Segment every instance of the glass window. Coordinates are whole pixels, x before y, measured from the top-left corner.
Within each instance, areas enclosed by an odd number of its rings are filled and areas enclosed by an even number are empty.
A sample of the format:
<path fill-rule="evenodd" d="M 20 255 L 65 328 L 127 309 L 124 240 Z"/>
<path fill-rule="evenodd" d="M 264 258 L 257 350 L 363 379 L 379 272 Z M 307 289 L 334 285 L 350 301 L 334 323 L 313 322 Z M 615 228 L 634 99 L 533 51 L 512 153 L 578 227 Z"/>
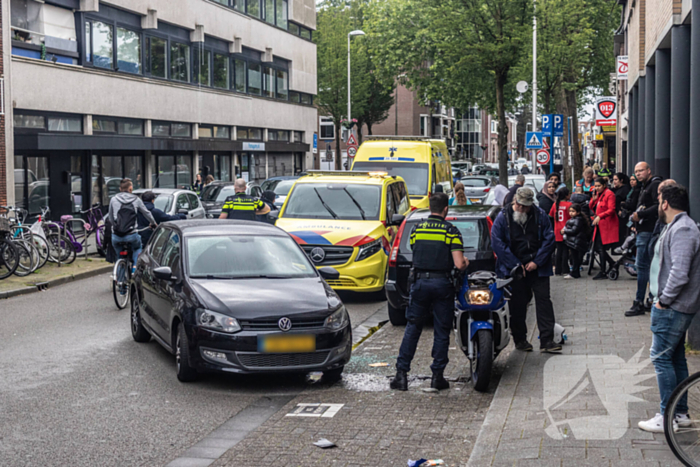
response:
<path fill-rule="evenodd" d="M 248 14 L 257 18 L 261 18 L 260 5 L 260 0 L 246 0 L 246 4 L 247 8 L 246 9 Z"/>
<path fill-rule="evenodd" d="M 49 190 L 50 186 L 49 175 L 49 167 L 48 158 L 44 157 L 26 157 L 26 170 L 27 192 L 28 198 L 25 204 L 30 215 L 40 213 L 42 207 L 49 206 Z"/>
<path fill-rule="evenodd" d="M 220 180 L 225 181 L 231 181 L 231 156 L 220 156 Z"/>
<path fill-rule="evenodd" d="M 311 40 L 311 30 L 310 30 L 306 28 L 300 27 L 300 36 L 305 39 Z"/>
<path fill-rule="evenodd" d="M 55 132 L 82 132 L 82 119 L 79 117 L 48 117 L 48 131 Z"/>
<path fill-rule="evenodd" d="M 180 260 L 180 237 L 178 233 L 173 231 L 173 233 L 167 243 L 163 251 L 163 256 L 160 264 L 165 267 L 170 267 L 172 272 L 175 274 L 180 270 L 179 264 Z"/>
<path fill-rule="evenodd" d="M 210 71 L 211 51 L 205 49 L 201 49 L 201 46 L 196 46 L 193 50 L 193 63 L 194 67 L 193 82 L 199 84 L 206 86 L 210 86 Z"/>
<path fill-rule="evenodd" d="M 248 132 L 247 128 L 239 127 L 237 127 L 237 139 L 248 139 Z"/>
<path fill-rule="evenodd" d="M 91 201 L 91 205 L 97 204 L 101 204 L 102 197 L 101 192 L 104 185 L 104 178 L 100 175 L 99 156 L 93 154 L 91 162 L 92 196 Z"/>
<path fill-rule="evenodd" d="M 288 142 L 289 140 L 289 131 L 279 130 L 268 130 L 268 139 L 271 141 L 279 141 Z"/>
<path fill-rule="evenodd" d="M 300 131 L 294 131 L 294 142 L 299 142 L 303 143 L 304 141 L 304 132 Z"/>
<path fill-rule="evenodd" d="M 190 200 L 187 194 L 188 193 L 180 193 L 177 198 L 176 205 L 176 211 L 178 211 L 182 209 L 189 211 L 191 209 L 190 204 Z"/>
<path fill-rule="evenodd" d="M 213 1 L 221 4 L 224 5 L 228 6 L 229 4 L 229 0 L 213 0 Z"/>
<path fill-rule="evenodd" d="M 237 132 L 238 134 L 238 139 L 262 140 L 262 130 L 257 128 L 245 128 L 239 127 Z"/>
<path fill-rule="evenodd" d="M 288 27 L 289 32 L 290 32 L 295 35 L 299 35 L 300 31 L 299 27 L 297 24 L 289 22 Z"/>
<path fill-rule="evenodd" d="M 246 62 L 242 60 L 238 60 L 234 59 L 233 64 L 234 69 L 233 78 L 232 88 L 236 91 L 246 93 Z"/>
<path fill-rule="evenodd" d="M 93 132 L 116 133 L 117 129 L 116 128 L 116 122 L 113 120 L 93 118 L 92 126 L 93 128 Z"/>
<path fill-rule="evenodd" d="M 160 259 L 162 253 L 171 232 L 169 229 L 164 228 L 160 228 L 156 233 L 157 236 L 154 241 L 151 242 L 151 246 L 152 245 L 150 254 L 154 260 L 161 264 Z M 158 200 L 165 195 L 159 195 L 154 202 L 157 208 L 164 210 L 158 206 Z M 165 209 L 164 212 L 168 212 Z M 171 196 L 168 197 L 172 198 Z"/>
<path fill-rule="evenodd" d="M 21 208 L 26 209 L 25 190 L 27 183 L 24 167 L 24 156 L 14 156 L 14 179 L 15 201 L 16 205 Z"/>
<path fill-rule="evenodd" d="M 301 99 L 301 103 L 307 105 L 311 105 L 312 103 L 311 95 L 303 93 L 300 94 Z"/>
<path fill-rule="evenodd" d="M 229 139 L 230 139 L 230 128 L 227 126 L 215 126 L 213 127 L 214 133 L 214 138 Z"/>
<path fill-rule="evenodd" d="M 102 189 L 102 205 L 106 206 L 109 205 L 110 199 L 120 191 L 120 185 L 122 177 L 122 157 L 116 156 L 117 157 L 105 156 L 101 158 L 103 182 Z"/>
<path fill-rule="evenodd" d="M 14 113 L 13 121 L 15 128 L 40 129 L 45 129 L 45 117 L 37 115 L 29 115 Z"/>
<path fill-rule="evenodd" d="M 263 74 L 263 95 L 266 97 L 275 97 L 275 70 L 269 67 L 264 67 Z"/>
<path fill-rule="evenodd" d="M 262 90 L 262 66 L 258 63 L 248 63 L 248 92 L 251 94 L 260 95 Z"/>
<path fill-rule="evenodd" d="M 158 156 L 157 160 L 158 164 L 158 173 L 156 178 L 156 182 L 152 186 L 163 188 L 175 188 L 175 156 Z"/>
<path fill-rule="evenodd" d="M 275 0 L 264 0 L 265 8 L 265 21 L 272 24 L 275 24 Z"/>
<path fill-rule="evenodd" d="M 197 195 L 190 193 L 187 194 L 190 203 L 191 209 L 198 209 L 200 204 Z"/>
<path fill-rule="evenodd" d="M 85 54 L 87 62 L 92 62 L 92 36 L 91 32 L 92 30 L 92 26 L 90 22 L 85 22 L 85 38 L 86 36 L 85 45 Z"/>
<path fill-rule="evenodd" d="M 335 139 L 335 127 L 332 118 L 328 117 L 320 117 L 320 139 Z"/>
<path fill-rule="evenodd" d="M 169 212 L 173 202 L 173 196 L 166 194 L 159 194 L 154 201 L 155 208 L 159 209 L 166 213 Z"/>
<path fill-rule="evenodd" d="M 188 155 L 186 156 L 177 156 L 177 186 L 180 188 L 188 188 L 193 184 L 192 175 L 192 157 Z"/>
<path fill-rule="evenodd" d="M 143 121 L 135 120 L 133 121 L 118 121 L 117 124 L 118 133 L 122 135 L 143 135 Z"/>
<path fill-rule="evenodd" d="M 141 36 L 136 32 L 122 28 L 117 28 L 117 62 L 118 70 L 127 72 L 141 74 Z"/>
<path fill-rule="evenodd" d="M 288 86 L 287 71 L 277 70 L 276 73 L 276 84 L 277 98 L 280 99 L 287 100 L 288 96 Z"/>
<path fill-rule="evenodd" d="M 186 123 L 172 123 L 172 136 L 175 137 L 187 137 L 187 138 L 191 137 L 191 125 Z"/>
<path fill-rule="evenodd" d="M 142 165 L 142 158 L 139 156 L 125 156 L 124 159 L 124 178 L 128 178 L 132 181 L 134 189 L 138 189 L 143 188 Z"/>
<path fill-rule="evenodd" d="M 300 96 L 298 92 L 293 91 L 289 91 L 289 100 L 290 102 L 299 103 L 300 101 Z"/>
<path fill-rule="evenodd" d="M 381 206 L 381 187 L 374 185 L 362 185 L 347 183 L 306 183 L 302 184 L 296 184 L 289 196 L 284 213 L 284 218 L 328 219 L 355 220 L 363 220 L 363 214 L 365 220 L 378 220 Z"/>
<path fill-rule="evenodd" d="M 170 48 L 170 78 L 174 80 L 186 82 L 189 82 L 190 61 L 189 46 L 181 43 L 172 42 Z"/>
<path fill-rule="evenodd" d="M 91 34 L 92 42 L 87 46 L 91 46 L 91 55 L 89 59 L 94 66 L 109 69 L 113 69 L 113 29 L 111 25 L 97 21 L 91 22 L 92 28 Z"/>
<path fill-rule="evenodd" d="M 166 78 L 166 65 L 167 57 L 166 46 L 167 40 L 155 37 L 146 37 L 146 50 L 147 54 L 146 61 L 147 73 L 155 77 Z"/>
<path fill-rule="evenodd" d="M 170 136 L 170 123 L 160 123 L 152 122 L 152 137 L 166 137 Z"/>
<path fill-rule="evenodd" d="M 277 26 L 282 28 L 286 30 L 288 21 L 287 0 L 276 0 L 276 22 Z"/>
<path fill-rule="evenodd" d="M 394 175 L 401 176 L 405 181 L 410 195 L 414 196 L 419 195 L 423 196 L 427 194 L 428 186 L 428 164 L 409 164 L 401 162 L 355 162 L 351 170 L 364 172 L 373 171 L 377 171 L 386 172 L 390 175 Z"/>
<path fill-rule="evenodd" d="M 213 69 L 213 85 L 214 87 L 227 89 L 229 81 L 228 72 L 229 65 L 228 56 L 220 54 L 214 54 Z"/>
<path fill-rule="evenodd" d="M 237 10 L 243 12 L 245 12 L 245 0 L 231 0 L 231 6 L 232 6 Z"/>
<path fill-rule="evenodd" d="M 199 126 L 198 130 L 198 134 L 199 138 L 212 138 L 212 136 L 213 132 L 211 127 L 207 127 Z"/>

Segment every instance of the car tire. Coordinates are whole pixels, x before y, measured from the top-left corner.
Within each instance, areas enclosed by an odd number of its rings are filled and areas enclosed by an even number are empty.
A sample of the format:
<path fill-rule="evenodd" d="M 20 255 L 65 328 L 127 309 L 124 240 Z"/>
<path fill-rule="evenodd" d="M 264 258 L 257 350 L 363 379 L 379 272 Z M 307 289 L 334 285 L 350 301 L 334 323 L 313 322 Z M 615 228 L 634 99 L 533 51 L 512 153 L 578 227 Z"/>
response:
<path fill-rule="evenodd" d="M 132 289 L 131 304 L 131 325 L 132 337 L 136 342 L 145 343 L 149 342 L 151 338 L 150 333 L 145 328 L 142 323 L 140 313 L 141 313 L 140 302 L 136 289 Z"/>
<path fill-rule="evenodd" d="M 197 371 L 189 365 L 189 342 L 184 328 L 184 324 L 180 321 L 178 328 L 178 332 L 176 338 L 176 344 L 175 348 L 176 352 L 176 367 L 178 380 L 182 382 L 191 382 L 197 380 Z"/>
<path fill-rule="evenodd" d="M 406 311 L 407 310 L 393 307 L 390 302 L 387 302 L 387 307 L 390 321 L 393 326 L 404 326 L 407 324 L 407 320 L 405 314 Z"/>
<path fill-rule="evenodd" d="M 331 370 L 323 371 L 323 381 L 327 383 L 334 383 L 340 380 L 342 376 L 344 370 L 344 366 Z"/>

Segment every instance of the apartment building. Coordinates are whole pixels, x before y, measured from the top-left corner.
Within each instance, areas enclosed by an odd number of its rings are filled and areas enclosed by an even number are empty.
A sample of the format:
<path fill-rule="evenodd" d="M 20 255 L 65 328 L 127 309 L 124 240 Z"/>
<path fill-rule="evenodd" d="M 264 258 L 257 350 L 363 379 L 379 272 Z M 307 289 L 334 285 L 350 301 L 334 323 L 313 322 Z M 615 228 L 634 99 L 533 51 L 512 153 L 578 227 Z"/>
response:
<path fill-rule="evenodd" d="M 105 206 L 117 191 L 120 178 L 131 177 L 136 187 L 178 187 L 191 185 L 197 172 L 227 181 L 239 176 L 257 182 L 274 175 L 292 175 L 312 166 L 311 144 L 318 120 L 313 103 L 317 85 L 316 47 L 312 40 L 316 19 L 315 0 L 132 0 L 13 0 L 2 4 L 5 82 L 7 202 L 25 207 L 33 214 L 47 204 L 55 215 L 86 209 L 95 203 Z"/>

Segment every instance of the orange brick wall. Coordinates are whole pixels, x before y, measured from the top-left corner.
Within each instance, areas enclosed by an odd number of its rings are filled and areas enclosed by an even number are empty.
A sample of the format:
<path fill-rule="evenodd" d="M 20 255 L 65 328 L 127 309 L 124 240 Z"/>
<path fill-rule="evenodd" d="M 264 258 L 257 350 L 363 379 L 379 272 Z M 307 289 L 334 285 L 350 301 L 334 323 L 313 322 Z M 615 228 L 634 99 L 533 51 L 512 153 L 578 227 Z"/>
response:
<path fill-rule="evenodd" d="M 677 0 L 645 0 L 646 4 L 646 29 L 645 33 L 646 39 L 646 56 L 649 57 L 655 53 L 655 47 L 663 32 L 665 27 L 669 24 L 676 9 L 680 14 L 681 1 Z"/>

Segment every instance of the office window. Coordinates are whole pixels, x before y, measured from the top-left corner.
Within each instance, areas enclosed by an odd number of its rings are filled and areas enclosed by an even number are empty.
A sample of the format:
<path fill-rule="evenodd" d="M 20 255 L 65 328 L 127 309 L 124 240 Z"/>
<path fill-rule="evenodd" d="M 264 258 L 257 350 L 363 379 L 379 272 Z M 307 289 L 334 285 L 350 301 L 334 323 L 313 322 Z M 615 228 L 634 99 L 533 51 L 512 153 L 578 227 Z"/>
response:
<path fill-rule="evenodd" d="M 210 71 L 211 51 L 202 48 L 196 45 L 193 50 L 193 83 L 200 84 L 206 86 L 210 86 Z"/>
<path fill-rule="evenodd" d="M 151 132 L 153 137 L 170 137 L 170 123 L 164 123 L 152 122 L 152 128 Z"/>
<path fill-rule="evenodd" d="M 288 86 L 287 71 L 280 70 L 276 70 L 276 88 L 277 98 L 280 99 L 287 100 L 288 96 Z"/>
<path fill-rule="evenodd" d="M 263 74 L 263 95 L 266 97 L 275 97 L 275 70 L 269 67 L 264 67 Z"/>
<path fill-rule="evenodd" d="M 82 117 L 48 117 L 48 131 L 53 132 L 68 132 L 75 133 L 82 132 Z"/>
<path fill-rule="evenodd" d="M 289 140 L 289 131 L 281 130 L 268 130 L 268 140 L 271 141 L 275 141 L 288 142 Z"/>
<path fill-rule="evenodd" d="M 117 62 L 118 70 L 137 74 L 141 74 L 141 38 L 140 34 L 130 30 L 122 28 L 117 28 Z"/>
<path fill-rule="evenodd" d="M 264 0 L 265 10 L 265 21 L 271 24 L 275 24 L 275 0 Z"/>
<path fill-rule="evenodd" d="M 231 6 L 232 6 L 237 10 L 241 12 L 245 12 L 245 0 L 231 0 Z"/>
<path fill-rule="evenodd" d="M 116 133 L 117 129 L 116 123 L 114 120 L 102 119 L 93 117 L 92 127 L 94 133 Z"/>
<path fill-rule="evenodd" d="M 189 82 L 190 60 L 190 55 L 189 51 L 190 47 L 187 45 L 175 42 L 172 42 L 170 48 L 170 78 L 174 80 L 186 82 Z"/>
<path fill-rule="evenodd" d="M 276 0 L 276 22 L 277 26 L 287 30 L 288 24 L 288 12 L 287 8 L 288 2 L 287 0 Z"/>
<path fill-rule="evenodd" d="M 28 115 L 19 113 L 15 113 L 13 118 L 14 128 L 36 129 L 45 129 L 46 124 L 44 116 L 36 115 Z"/>
<path fill-rule="evenodd" d="M 262 129 L 256 128 L 252 128 L 238 127 L 237 132 L 238 139 L 247 140 L 262 141 Z"/>
<path fill-rule="evenodd" d="M 300 131 L 295 131 L 293 132 L 294 138 L 294 142 L 301 143 L 305 142 L 304 141 L 304 132 Z"/>
<path fill-rule="evenodd" d="M 146 37 L 146 73 L 156 77 L 165 78 L 167 73 L 166 69 L 167 57 L 166 46 L 167 42 L 164 38 L 150 37 Z"/>
<path fill-rule="evenodd" d="M 311 95 L 305 93 L 301 93 L 300 98 L 301 96 L 301 103 L 306 105 L 310 105 L 312 104 L 312 100 Z"/>
<path fill-rule="evenodd" d="M 248 92 L 251 94 L 260 95 L 262 90 L 262 66 L 258 63 L 248 63 Z"/>
<path fill-rule="evenodd" d="M 226 126 L 214 126 L 213 129 L 213 136 L 214 138 L 223 139 L 230 139 L 230 127 Z"/>
<path fill-rule="evenodd" d="M 247 13 L 252 16 L 256 17 L 257 18 L 261 18 L 260 4 L 260 0 L 246 0 Z"/>
<path fill-rule="evenodd" d="M 304 38 L 305 39 L 310 40 L 312 39 L 311 30 L 303 27 L 300 27 L 300 37 Z"/>
<path fill-rule="evenodd" d="M 300 96 L 298 92 L 293 91 L 289 91 L 289 100 L 290 102 L 299 103 L 300 101 Z"/>
<path fill-rule="evenodd" d="M 288 31 L 293 34 L 295 35 L 299 35 L 300 34 L 300 30 L 298 25 L 290 22 L 288 25 Z"/>
<path fill-rule="evenodd" d="M 123 120 L 119 120 L 117 123 L 117 130 L 118 134 L 123 135 L 134 135 L 143 136 L 143 121 L 139 120 L 129 120 L 131 121 Z"/>
<path fill-rule="evenodd" d="M 320 139 L 335 139 L 335 126 L 331 117 L 320 117 Z"/>
<path fill-rule="evenodd" d="M 200 125 L 198 129 L 198 134 L 199 138 L 212 138 L 212 136 L 213 132 L 211 127 L 207 127 Z"/>
<path fill-rule="evenodd" d="M 187 137 L 187 138 L 191 137 L 191 125 L 187 123 L 173 123 L 171 127 L 171 132 L 173 137 Z"/>
<path fill-rule="evenodd" d="M 229 6 L 229 0 L 213 0 L 213 1 L 221 4 L 227 6 Z"/>
<path fill-rule="evenodd" d="M 233 77 L 232 88 L 236 91 L 246 93 L 246 62 L 242 60 L 233 59 Z"/>
<path fill-rule="evenodd" d="M 91 49 L 86 52 L 87 61 L 97 67 L 109 69 L 113 69 L 113 29 L 111 25 L 97 21 L 88 21 L 86 28 L 91 29 L 88 35 L 90 42 L 86 42 L 86 48 Z"/>
<path fill-rule="evenodd" d="M 229 81 L 228 73 L 229 65 L 228 56 L 220 54 L 214 54 L 213 65 L 213 86 L 219 88 L 228 89 L 228 85 Z"/>

